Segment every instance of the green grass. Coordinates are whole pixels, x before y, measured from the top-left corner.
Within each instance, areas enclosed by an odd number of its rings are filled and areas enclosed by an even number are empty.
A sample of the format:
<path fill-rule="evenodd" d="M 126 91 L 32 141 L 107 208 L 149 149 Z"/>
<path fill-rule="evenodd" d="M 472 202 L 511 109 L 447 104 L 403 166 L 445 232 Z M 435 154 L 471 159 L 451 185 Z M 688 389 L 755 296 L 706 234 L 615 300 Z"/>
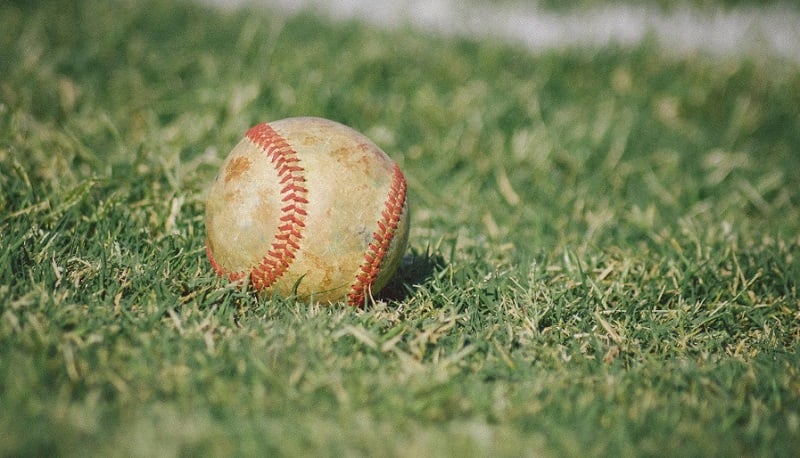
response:
<path fill-rule="evenodd" d="M 634 49 L 570 50 L 533 55 L 498 43 L 442 39 L 407 31 L 383 32 L 360 25 L 261 12 L 224 13 L 159 0 L 150 2 L 2 2 L 0 10 L 0 454 L 81 456 L 272 455 L 486 456 L 491 455 L 593 456 L 597 455 L 794 456 L 800 448 L 800 294 L 800 65 L 794 62 L 670 57 L 651 42 Z M 204 255 L 203 196 L 223 158 L 251 124 L 296 115 L 326 116 L 365 132 L 400 163 L 409 181 L 413 230 L 405 264 L 381 300 L 364 311 L 253 297 L 214 277 Z"/>

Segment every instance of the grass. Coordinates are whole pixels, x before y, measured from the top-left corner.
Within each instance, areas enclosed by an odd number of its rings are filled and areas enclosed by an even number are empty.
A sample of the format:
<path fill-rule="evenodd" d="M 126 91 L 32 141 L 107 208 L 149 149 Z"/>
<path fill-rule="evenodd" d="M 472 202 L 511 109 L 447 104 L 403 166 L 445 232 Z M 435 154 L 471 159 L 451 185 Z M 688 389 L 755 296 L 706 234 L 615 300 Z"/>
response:
<path fill-rule="evenodd" d="M 800 65 L 784 61 L 671 57 L 652 42 L 633 49 L 567 50 L 536 55 L 498 43 L 443 39 L 407 31 L 384 32 L 354 23 L 332 23 L 307 15 L 287 17 L 267 12 L 220 12 L 186 4 L 156 0 L 144 2 L 4 2 L 0 8 L 0 448 L 7 456 L 346 455 L 433 456 L 539 455 L 793 456 L 800 448 L 800 316 L 797 285 L 800 268 Z M 214 277 L 203 253 L 203 195 L 226 154 L 251 124 L 296 115 L 316 115 L 338 120 L 366 133 L 400 163 L 409 181 L 413 226 L 407 260 L 381 300 L 365 310 L 254 297 Z"/>

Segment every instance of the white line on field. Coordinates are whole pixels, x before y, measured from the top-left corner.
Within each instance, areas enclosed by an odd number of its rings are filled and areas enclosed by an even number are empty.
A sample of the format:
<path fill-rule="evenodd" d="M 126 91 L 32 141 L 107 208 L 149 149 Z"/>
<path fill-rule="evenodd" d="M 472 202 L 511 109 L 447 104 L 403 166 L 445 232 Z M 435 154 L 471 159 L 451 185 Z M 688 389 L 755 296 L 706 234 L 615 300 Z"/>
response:
<path fill-rule="evenodd" d="M 491 5 L 486 2 L 455 0 L 201 0 L 207 3 L 228 7 L 270 7 L 290 14 L 305 10 L 312 10 L 335 19 L 359 19 L 372 24 L 389 28 L 408 24 L 422 30 L 458 36 L 497 38 L 526 45 L 534 51 L 583 46 L 596 47 L 614 43 L 626 46 L 636 45 L 650 34 L 664 47 L 677 54 L 702 51 L 725 56 L 750 55 L 773 55 L 800 62 L 800 11 L 784 5 L 710 10 L 679 8 L 667 13 L 654 7 L 618 4 L 567 13 L 559 13 L 537 7 L 535 3 L 509 2 Z"/>

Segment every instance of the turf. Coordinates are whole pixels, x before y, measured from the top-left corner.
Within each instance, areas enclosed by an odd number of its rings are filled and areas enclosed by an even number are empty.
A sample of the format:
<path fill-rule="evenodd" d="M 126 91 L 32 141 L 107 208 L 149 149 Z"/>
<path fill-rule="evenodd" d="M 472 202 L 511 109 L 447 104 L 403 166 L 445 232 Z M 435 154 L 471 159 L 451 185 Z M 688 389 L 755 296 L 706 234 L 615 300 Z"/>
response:
<path fill-rule="evenodd" d="M 166 1 L 2 2 L 0 11 L 0 454 L 11 456 L 325 455 L 330 456 L 649 456 L 794 456 L 800 448 L 800 297 L 800 64 L 786 61 L 676 56 L 649 42 L 632 49 L 563 50 L 536 54 L 498 43 L 438 38 L 409 30 L 381 31 L 352 22 L 331 22 L 306 14 L 288 17 L 270 11 L 226 12 Z M 405 263 L 383 296 L 364 310 L 253 296 L 214 277 L 204 255 L 203 196 L 225 155 L 253 123 L 298 115 L 333 118 L 366 133 L 399 163 L 408 177 L 413 229 Z"/>

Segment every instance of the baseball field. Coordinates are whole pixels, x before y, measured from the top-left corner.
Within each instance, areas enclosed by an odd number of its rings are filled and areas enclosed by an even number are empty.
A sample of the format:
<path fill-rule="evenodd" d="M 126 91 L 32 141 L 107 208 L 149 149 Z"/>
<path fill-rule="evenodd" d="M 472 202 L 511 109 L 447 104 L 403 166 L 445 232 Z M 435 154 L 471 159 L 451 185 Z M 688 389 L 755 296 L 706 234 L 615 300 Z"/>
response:
<path fill-rule="evenodd" d="M 31 2 L 0 1 L 0 456 L 459 456 L 798 456 L 800 438 L 800 61 L 786 56 L 674 51 L 653 36 L 633 45 L 537 49 L 496 38 L 441 34 L 408 26 L 387 27 L 307 12 L 244 7 L 224 9 L 197 3 L 164 0 Z M 366 134 L 400 166 L 407 180 L 411 225 L 408 249 L 396 276 L 364 309 L 256 295 L 216 276 L 205 255 L 205 197 L 224 158 L 252 125 L 293 116 L 318 116 L 338 121 Z M 696 8 L 758 8 L 774 2 L 696 1 Z"/>

